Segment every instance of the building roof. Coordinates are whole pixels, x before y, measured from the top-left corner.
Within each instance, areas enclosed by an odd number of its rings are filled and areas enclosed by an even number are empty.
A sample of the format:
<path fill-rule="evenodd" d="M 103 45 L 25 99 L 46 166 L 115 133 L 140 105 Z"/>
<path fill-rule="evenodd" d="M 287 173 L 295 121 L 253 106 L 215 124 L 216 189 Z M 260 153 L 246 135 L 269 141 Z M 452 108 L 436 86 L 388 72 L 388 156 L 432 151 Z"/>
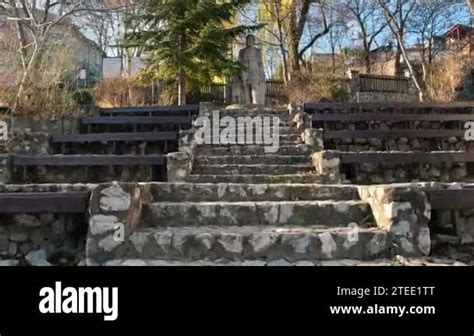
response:
<path fill-rule="evenodd" d="M 474 29 L 471 27 L 461 24 L 456 24 L 448 29 L 444 36 L 456 39 L 465 39 L 469 33 L 474 31 Z"/>

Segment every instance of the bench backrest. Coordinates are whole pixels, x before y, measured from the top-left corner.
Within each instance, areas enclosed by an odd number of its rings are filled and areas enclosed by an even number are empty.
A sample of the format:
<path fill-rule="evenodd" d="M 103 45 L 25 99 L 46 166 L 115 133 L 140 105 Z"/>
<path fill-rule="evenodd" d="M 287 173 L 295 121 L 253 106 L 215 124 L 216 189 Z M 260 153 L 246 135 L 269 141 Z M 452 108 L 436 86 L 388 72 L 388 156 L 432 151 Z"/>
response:
<path fill-rule="evenodd" d="M 428 196 L 432 209 L 437 210 L 453 210 L 474 209 L 474 189 L 461 189 L 457 190 L 445 189 L 439 190 L 429 189 L 425 189 Z"/>
<path fill-rule="evenodd" d="M 105 116 L 121 115 L 125 114 L 134 115 L 176 115 L 187 115 L 185 116 L 195 115 L 199 114 L 199 105 L 184 105 L 182 106 L 157 106 L 137 107 L 115 108 L 105 108 L 100 110 L 100 115 Z"/>
<path fill-rule="evenodd" d="M 393 114 L 359 113 L 355 114 L 347 113 L 343 114 L 339 113 L 330 113 L 326 114 L 316 114 L 312 115 L 312 122 L 363 122 L 377 121 L 380 122 L 403 122 L 426 121 L 438 122 L 460 121 L 465 122 L 470 121 L 474 121 L 474 115 L 468 114 Z"/>
<path fill-rule="evenodd" d="M 176 141 L 178 138 L 178 132 L 136 132 L 132 133 L 101 133 L 79 134 L 67 134 L 53 137 L 53 143 L 96 142 L 110 142 L 117 141 L 115 142 L 134 141 Z"/>
<path fill-rule="evenodd" d="M 421 163 L 434 164 L 444 162 L 460 163 L 463 162 L 474 162 L 474 153 L 468 152 L 406 152 L 408 153 L 400 152 L 342 152 L 340 155 L 341 163 L 346 164 L 375 163 L 405 164 L 416 163 Z"/>
<path fill-rule="evenodd" d="M 385 138 L 389 139 L 398 138 L 444 138 L 457 137 L 464 138 L 467 130 L 459 129 L 429 130 L 410 130 L 398 129 L 396 130 L 353 130 L 331 131 L 325 131 L 323 137 L 328 140 L 333 139 L 350 139 L 363 138 L 367 139 L 372 138 Z"/>
<path fill-rule="evenodd" d="M 126 166 L 149 165 L 157 166 L 166 164 L 166 156 L 162 155 L 80 155 L 64 155 L 30 156 L 19 156 L 13 156 L 13 165 L 26 167 L 31 166 L 108 166 L 117 165 Z"/>
<path fill-rule="evenodd" d="M 193 117 L 189 116 L 160 116 L 156 117 L 138 116 L 116 116 L 112 117 L 89 117 L 81 118 L 81 123 L 86 125 L 93 124 L 120 124 L 125 125 L 130 124 L 134 124 L 171 125 L 188 125 L 192 124 Z"/>
<path fill-rule="evenodd" d="M 63 214 L 72 213 L 83 213 L 87 210 L 89 198 L 89 192 L 49 192 L 27 193 L 17 192 L 19 193 L 0 193 L 0 213 L 59 213 Z"/>
<path fill-rule="evenodd" d="M 376 102 L 370 103 L 357 103 L 353 102 L 337 103 L 308 103 L 304 104 L 304 111 L 308 113 L 314 113 L 320 111 L 330 110 L 334 111 L 341 110 L 372 111 L 394 110 L 398 111 L 399 110 L 436 110 L 440 111 L 452 109 L 460 109 L 469 112 L 474 110 L 474 102 L 468 101 L 464 102 L 434 103 L 406 102 L 399 102 L 383 103 Z"/>

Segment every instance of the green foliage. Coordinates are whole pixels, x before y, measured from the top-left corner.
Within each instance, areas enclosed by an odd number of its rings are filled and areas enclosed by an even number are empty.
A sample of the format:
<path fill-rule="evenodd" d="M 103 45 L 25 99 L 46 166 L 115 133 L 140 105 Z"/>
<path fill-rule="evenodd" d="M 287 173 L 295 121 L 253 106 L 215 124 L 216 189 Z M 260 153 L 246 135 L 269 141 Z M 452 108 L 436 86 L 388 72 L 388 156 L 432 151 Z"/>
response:
<path fill-rule="evenodd" d="M 94 97 L 93 93 L 91 89 L 80 89 L 75 91 L 74 91 L 72 95 L 72 98 L 77 105 L 82 106 L 90 106 L 94 104 Z"/>
<path fill-rule="evenodd" d="M 236 73 L 240 68 L 239 64 L 233 61 L 227 47 L 236 37 L 245 35 L 260 26 L 233 25 L 233 22 L 237 11 L 250 2 L 249 0 L 232 0 L 228 1 L 210 0 L 176 0 L 172 1 L 160 0 L 154 0 L 149 3 L 140 15 L 128 17 L 128 23 L 132 25 L 138 21 L 145 22 L 146 30 L 126 35 L 125 46 L 134 47 L 142 47 L 148 58 L 148 66 L 140 73 L 140 78 L 144 83 L 155 79 L 168 80 L 176 80 L 180 72 L 183 72 L 188 84 L 188 89 L 192 89 L 211 82 L 214 76 L 231 75 Z"/>

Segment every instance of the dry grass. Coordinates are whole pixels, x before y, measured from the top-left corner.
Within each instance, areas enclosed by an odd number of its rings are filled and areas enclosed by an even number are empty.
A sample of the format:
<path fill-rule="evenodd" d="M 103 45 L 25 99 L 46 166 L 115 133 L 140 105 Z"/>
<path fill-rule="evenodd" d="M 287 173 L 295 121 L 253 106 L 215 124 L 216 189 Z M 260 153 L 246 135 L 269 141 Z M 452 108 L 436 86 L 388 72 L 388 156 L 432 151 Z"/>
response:
<path fill-rule="evenodd" d="M 115 79 L 107 79 L 100 82 L 94 89 L 95 98 L 98 106 L 103 107 L 119 107 L 142 106 L 153 104 L 168 105 L 172 103 L 174 95 L 169 93 L 165 90 L 164 92 L 159 92 L 155 89 L 155 97 L 153 100 L 151 86 L 141 84 L 134 78 L 117 78 Z"/>
<path fill-rule="evenodd" d="M 334 74 L 331 69 L 327 68 L 319 67 L 311 71 L 305 70 L 292 75 L 292 79 L 288 86 L 287 91 L 288 98 L 292 102 L 303 102 L 334 101 L 339 101 L 344 99 L 344 83 L 343 76 L 338 74 Z"/>
<path fill-rule="evenodd" d="M 450 55 L 439 60 L 432 65 L 428 70 L 425 85 L 428 96 L 431 100 L 443 102 L 455 100 L 459 93 L 458 90 L 463 84 L 464 77 L 468 68 L 468 64 L 465 58 L 466 57 Z"/>

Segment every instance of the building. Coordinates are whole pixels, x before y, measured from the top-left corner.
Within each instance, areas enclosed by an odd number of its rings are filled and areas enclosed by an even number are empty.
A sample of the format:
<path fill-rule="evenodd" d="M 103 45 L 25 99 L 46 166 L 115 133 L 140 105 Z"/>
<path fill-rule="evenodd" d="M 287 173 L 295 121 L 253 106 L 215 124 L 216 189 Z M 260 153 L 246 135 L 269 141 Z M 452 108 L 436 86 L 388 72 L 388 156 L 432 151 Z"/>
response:
<path fill-rule="evenodd" d="M 77 26 L 70 22 L 64 22 L 53 27 L 50 32 L 47 43 L 47 53 L 45 58 L 50 61 L 45 68 L 45 79 L 60 68 L 62 79 L 76 82 L 80 86 L 88 86 L 102 78 L 102 60 L 105 54 L 98 45 L 84 36 Z M 18 56 L 18 45 L 15 26 L 4 18 L 0 17 L 0 85 L 15 85 L 20 79 L 21 71 L 20 60 Z"/>
<path fill-rule="evenodd" d="M 126 76 L 134 76 L 138 74 L 138 72 L 146 66 L 146 62 L 144 58 L 134 57 L 132 58 L 129 64 L 127 64 L 126 60 L 120 57 L 105 57 L 102 62 L 102 75 L 103 79 L 120 78 Z"/>

